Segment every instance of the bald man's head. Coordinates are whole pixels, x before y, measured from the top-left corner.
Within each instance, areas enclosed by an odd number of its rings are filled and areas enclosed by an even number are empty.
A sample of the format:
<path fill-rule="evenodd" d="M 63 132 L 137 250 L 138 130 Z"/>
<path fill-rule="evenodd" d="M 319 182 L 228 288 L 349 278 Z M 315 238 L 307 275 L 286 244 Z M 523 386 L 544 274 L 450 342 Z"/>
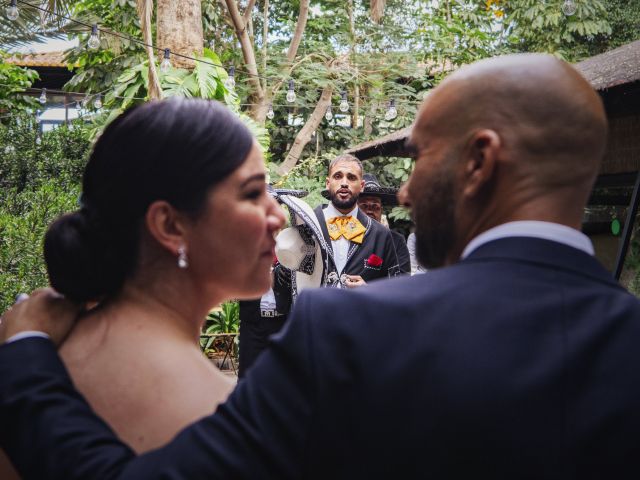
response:
<path fill-rule="evenodd" d="M 460 69 L 448 77 L 428 96 L 420 110 L 409 141 L 419 150 L 416 166 L 407 186 L 408 200 L 412 207 L 418 235 L 423 232 L 424 250 L 432 249 L 431 267 L 457 256 L 471 238 L 496 225 L 515 220 L 548 220 L 579 228 L 582 211 L 599 168 L 606 144 L 606 115 L 600 98 L 585 79 L 571 66 L 549 55 L 527 54 L 499 57 L 481 61 Z M 443 191 L 452 198 L 443 199 Z"/>
<path fill-rule="evenodd" d="M 475 129 L 492 129 L 498 133 L 506 150 L 513 155 L 512 160 L 528 158 L 529 162 L 522 161 L 519 165 L 530 174 L 538 173 L 540 180 L 551 186 L 565 182 L 572 183 L 584 181 L 590 183 L 597 174 L 606 144 L 607 120 L 600 98 L 589 84 L 574 68 L 550 55 L 525 54 L 498 57 L 481 61 L 459 69 L 445 80 L 425 103 L 416 123 L 416 135 L 424 128 L 431 129 L 455 142 L 464 142 L 467 135 Z M 424 116 L 426 108 L 430 113 Z M 431 99 L 435 105 L 429 105 Z"/>

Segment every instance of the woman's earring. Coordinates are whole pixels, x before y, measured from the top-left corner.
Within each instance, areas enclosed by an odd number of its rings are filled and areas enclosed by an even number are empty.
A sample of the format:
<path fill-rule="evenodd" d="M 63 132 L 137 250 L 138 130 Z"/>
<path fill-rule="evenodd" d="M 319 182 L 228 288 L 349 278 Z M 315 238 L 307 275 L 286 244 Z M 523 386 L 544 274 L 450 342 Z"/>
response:
<path fill-rule="evenodd" d="M 182 269 L 186 269 L 188 266 L 188 259 L 185 248 L 184 246 L 180 246 L 178 249 L 178 267 Z"/>

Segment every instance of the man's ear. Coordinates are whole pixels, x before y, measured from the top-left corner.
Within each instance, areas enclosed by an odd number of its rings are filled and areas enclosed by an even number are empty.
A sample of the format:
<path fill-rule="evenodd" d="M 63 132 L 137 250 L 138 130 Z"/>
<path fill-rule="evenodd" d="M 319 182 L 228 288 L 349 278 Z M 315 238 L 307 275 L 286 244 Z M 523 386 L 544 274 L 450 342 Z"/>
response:
<path fill-rule="evenodd" d="M 501 147 L 501 140 L 498 134 L 494 130 L 484 129 L 474 133 L 466 147 L 463 177 L 464 184 L 463 193 L 465 197 L 474 197 L 494 176 Z"/>
<path fill-rule="evenodd" d="M 166 201 L 160 200 L 150 203 L 145 216 L 145 220 L 146 226 L 151 236 L 162 246 L 173 255 L 177 255 L 179 247 L 184 247 L 186 243 L 185 232 L 185 217 Z"/>

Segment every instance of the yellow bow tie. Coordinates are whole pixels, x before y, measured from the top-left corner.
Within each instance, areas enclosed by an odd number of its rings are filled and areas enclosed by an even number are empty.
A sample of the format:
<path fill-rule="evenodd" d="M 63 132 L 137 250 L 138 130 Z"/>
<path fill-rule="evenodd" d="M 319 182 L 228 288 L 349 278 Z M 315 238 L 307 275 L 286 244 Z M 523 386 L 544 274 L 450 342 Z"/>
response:
<path fill-rule="evenodd" d="M 337 240 L 342 236 L 348 240 L 358 244 L 362 243 L 366 229 L 357 218 L 354 218 L 350 216 L 341 216 L 337 217 L 333 217 L 326 221 L 329 234 L 332 240 Z"/>

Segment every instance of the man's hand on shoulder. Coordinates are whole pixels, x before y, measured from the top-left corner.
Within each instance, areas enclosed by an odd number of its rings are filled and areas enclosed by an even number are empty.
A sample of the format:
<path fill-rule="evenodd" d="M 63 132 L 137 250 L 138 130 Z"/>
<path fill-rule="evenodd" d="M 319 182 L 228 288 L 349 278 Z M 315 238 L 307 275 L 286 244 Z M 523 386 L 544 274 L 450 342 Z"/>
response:
<path fill-rule="evenodd" d="M 23 300 L 20 299 L 0 317 L 0 345 L 16 335 L 25 332 L 41 332 L 47 334 L 58 347 L 69 333 L 82 309 L 82 305 L 75 304 L 67 300 L 61 295 L 49 288 L 34 291 L 29 297 Z"/>

